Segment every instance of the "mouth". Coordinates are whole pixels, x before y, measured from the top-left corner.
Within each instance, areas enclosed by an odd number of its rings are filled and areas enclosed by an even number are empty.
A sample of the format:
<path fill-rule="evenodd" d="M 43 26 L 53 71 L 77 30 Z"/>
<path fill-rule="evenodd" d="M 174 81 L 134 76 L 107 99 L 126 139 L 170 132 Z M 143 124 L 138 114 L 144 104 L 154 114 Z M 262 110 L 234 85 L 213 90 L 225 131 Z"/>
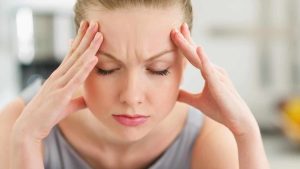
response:
<path fill-rule="evenodd" d="M 150 116 L 138 115 L 139 114 L 133 115 L 122 114 L 120 115 L 112 115 L 116 121 L 120 123 L 120 124 L 125 126 L 132 127 L 138 126 L 143 124 L 148 120 Z"/>

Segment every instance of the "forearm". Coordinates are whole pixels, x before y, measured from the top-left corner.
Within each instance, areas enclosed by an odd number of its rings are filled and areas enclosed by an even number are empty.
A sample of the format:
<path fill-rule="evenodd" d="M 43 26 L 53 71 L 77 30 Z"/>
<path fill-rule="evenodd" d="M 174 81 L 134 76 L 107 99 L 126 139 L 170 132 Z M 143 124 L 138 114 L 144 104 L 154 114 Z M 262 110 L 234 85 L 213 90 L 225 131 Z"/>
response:
<path fill-rule="evenodd" d="M 237 144 L 238 148 L 239 164 L 239 169 L 269 169 L 269 166 L 267 158 L 264 149 L 259 129 L 257 124 L 255 122 L 255 124 L 248 133 L 242 135 L 236 136 L 235 137 Z"/>
<path fill-rule="evenodd" d="M 10 169 L 21 169 L 19 168 L 26 169 L 43 169 L 44 167 L 43 162 L 42 147 L 42 143 L 43 142 L 24 137 L 20 134 L 15 133 L 11 135 L 10 150 Z"/>

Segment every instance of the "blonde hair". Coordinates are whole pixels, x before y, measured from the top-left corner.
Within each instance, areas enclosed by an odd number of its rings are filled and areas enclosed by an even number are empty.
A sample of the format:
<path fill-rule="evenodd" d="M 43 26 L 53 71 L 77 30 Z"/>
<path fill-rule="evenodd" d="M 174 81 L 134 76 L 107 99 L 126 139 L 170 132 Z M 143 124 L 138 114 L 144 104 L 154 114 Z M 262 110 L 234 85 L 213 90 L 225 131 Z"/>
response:
<path fill-rule="evenodd" d="M 184 22 L 186 22 L 191 30 L 193 25 L 193 12 L 192 7 L 191 0 L 77 0 L 77 1 L 74 7 L 76 29 L 78 29 L 80 23 L 85 17 L 85 9 L 86 9 L 91 6 L 95 6 L 99 5 L 109 10 L 112 10 L 120 8 L 136 6 L 141 6 L 157 8 L 162 8 L 174 5 L 180 5 L 183 11 L 184 17 L 183 23 Z"/>

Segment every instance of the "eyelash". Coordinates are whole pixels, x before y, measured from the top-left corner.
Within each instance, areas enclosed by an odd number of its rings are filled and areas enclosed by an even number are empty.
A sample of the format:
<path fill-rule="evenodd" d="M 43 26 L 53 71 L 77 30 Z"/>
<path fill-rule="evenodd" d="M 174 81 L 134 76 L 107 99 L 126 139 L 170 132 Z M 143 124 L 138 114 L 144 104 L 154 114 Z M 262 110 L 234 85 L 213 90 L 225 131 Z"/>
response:
<path fill-rule="evenodd" d="M 170 73 L 170 71 L 169 73 L 169 68 L 161 71 L 155 71 L 147 69 L 149 71 L 151 71 L 149 72 L 155 75 L 166 76 Z"/>
<path fill-rule="evenodd" d="M 101 75 L 105 75 L 103 76 L 111 74 L 117 69 L 108 70 L 105 70 L 98 68 L 97 69 L 97 73 Z"/>
<path fill-rule="evenodd" d="M 166 69 L 161 71 L 155 71 L 148 69 L 147 69 L 151 74 L 156 75 L 163 76 L 167 76 L 170 72 L 169 73 L 169 68 Z M 109 75 L 113 73 L 117 70 L 118 70 L 120 69 L 105 70 L 99 68 L 95 69 L 97 70 L 97 73 L 104 76 Z"/>

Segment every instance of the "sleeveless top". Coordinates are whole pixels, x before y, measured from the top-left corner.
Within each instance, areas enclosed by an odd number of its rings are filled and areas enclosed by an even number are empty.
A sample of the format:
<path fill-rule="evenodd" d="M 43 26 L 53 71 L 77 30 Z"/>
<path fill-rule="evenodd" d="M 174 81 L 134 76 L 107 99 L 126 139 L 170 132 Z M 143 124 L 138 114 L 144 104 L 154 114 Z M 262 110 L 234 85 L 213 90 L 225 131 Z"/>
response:
<path fill-rule="evenodd" d="M 192 157 L 192 152 L 195 141 L 198 135 L 203 123 L 203 116 L 201 112 L 193 107 L 189 107 L 187 119 L 183 128 L 181 131 L 172 143 L 148 169 L 189 169 Z M 44 141 L 45 150 L 44 157 L 44 163 L 45 169 L 92 169 L 87 162 L 82 159 L 73 148 L 65 139 L 57 125 L 51 131 L 47 138 Z M 23 91 L 21 95 L 28 103 L 41 85 L 41 81 L 34 83 L 28 88 Z"/>

